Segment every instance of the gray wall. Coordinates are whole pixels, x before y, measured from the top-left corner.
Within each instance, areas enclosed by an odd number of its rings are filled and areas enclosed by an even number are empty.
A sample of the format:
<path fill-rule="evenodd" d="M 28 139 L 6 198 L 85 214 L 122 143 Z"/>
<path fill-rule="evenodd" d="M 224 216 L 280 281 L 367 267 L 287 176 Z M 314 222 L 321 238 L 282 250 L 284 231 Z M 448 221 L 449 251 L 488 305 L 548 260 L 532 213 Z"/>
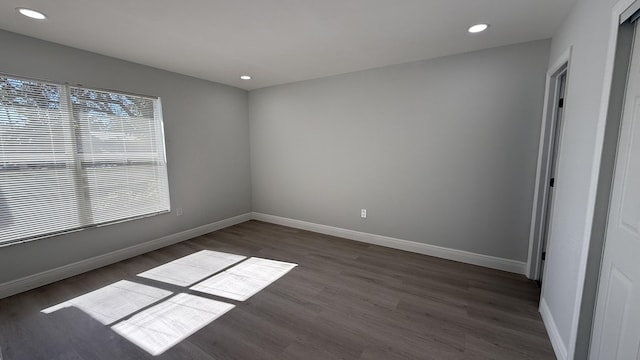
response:
<path fill-rule="evenodd" d="M 573 358 L 587 261 L 587 252 L 590 241 L 598 180 L 593 176 L 598 174 L 604 125 L 598 123 L 604 86 L 604 71 L 610 33 L 612 7 L 618 0 L 582 0 L 577 2 L 569 16 L 552 40 L 550 62 L 554 63 L 566 51 L 572 47 L 565 103 L 564 129 L 559 157 L 553 215 L 550 230 L 545 280 L 542 291 L 542 300 L 546 303 L 560 338 L 558 344 L 566 349 L 569 358 Z"/>
<path fill-rule="evenodd" d="M 29 77 L 157 96 L 162 98 L 172 213 L 17 245 L 0 248 L 0 284 L 8 281 L 123 248 L 251 211 L 251 199 L 247 91 L 127 62 L 7 32 L 0 30 L 0 72 Z M 184 208 L 184 215 L 178 218 L 175 213 L 176 206 Z"/>
<path fill-rule="evenodd" d="M 448 57 L 381 68 L 251 91 L 249 95 L 253 210 L 258 212 L 526 262 L 545 77 L 550 41 L 544 40 Z M 360 219 L 360 208 L 368 209 L 368 219 Z"/>

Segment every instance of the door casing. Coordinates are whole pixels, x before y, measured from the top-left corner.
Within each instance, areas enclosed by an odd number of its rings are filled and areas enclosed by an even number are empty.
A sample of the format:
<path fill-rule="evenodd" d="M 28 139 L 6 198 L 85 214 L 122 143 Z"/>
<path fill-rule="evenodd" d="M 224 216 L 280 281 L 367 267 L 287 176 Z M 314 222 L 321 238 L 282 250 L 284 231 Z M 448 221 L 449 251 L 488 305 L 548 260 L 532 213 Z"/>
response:
<path fill-rule="evenodd" d="M 558 123 L 558 103 L 560 99 L 560 79 L 564 75 L 564 95 L 567 95 L 570 71 L 569 67 L 572 49 L 570 47 L 548 70 L 546 83 L 545 100 L 539 147 L 533 208 L 530 232 L 529 251 L 527 265 L 527 277 L 533 280 L 540 280 L 542 276 L 542 254 L 545 249 L 545 240 L 550 224 L 552 207 L 550 203 L 550 180 L 553 172 L 553 168 L 558 166 L 557 156 L 559 152 L 562 136 L 563 122 Z"/>

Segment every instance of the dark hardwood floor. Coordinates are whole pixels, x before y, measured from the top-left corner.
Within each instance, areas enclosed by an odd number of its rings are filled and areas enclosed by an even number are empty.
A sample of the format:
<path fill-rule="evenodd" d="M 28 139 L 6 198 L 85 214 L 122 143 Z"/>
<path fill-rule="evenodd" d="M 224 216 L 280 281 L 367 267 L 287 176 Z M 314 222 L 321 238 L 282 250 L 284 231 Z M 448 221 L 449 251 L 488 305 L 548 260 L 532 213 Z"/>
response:
<path fill-rule="evenodd" d="M 523 276 L 255 221 L 250 221 L 8 298 L 0 300 L 0 348 L 2 360 L 80 359 L 353 359 L 554 359 L 553 351 L 537 310 L 539 294 L 536 284 Z M 174 291 L 190 292 L 167 284 L 137 277 L 138 273 L 203 249 L 297 263 L 299 266 L 243 303 L 195 292 L 191 294 L 235 304 L 235 308 L 159 356 L 152 356 L 80 310 L 72 307 L 46 314 L 41 310 L 123 279 Z"/>

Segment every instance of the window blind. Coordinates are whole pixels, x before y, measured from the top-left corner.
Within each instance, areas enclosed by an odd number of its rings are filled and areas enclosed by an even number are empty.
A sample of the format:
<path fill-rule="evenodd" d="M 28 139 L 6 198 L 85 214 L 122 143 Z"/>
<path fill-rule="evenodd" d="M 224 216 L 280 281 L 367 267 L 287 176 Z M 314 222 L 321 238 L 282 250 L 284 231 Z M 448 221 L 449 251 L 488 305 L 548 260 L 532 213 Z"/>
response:
<path fill-rule="evenodd" d="M 168 211 L 170 207 L 160 99 L 117 92 L 76 87 L 0 75 L 0 245 L 43 237 L 67 231 L 131 219 Z"/>

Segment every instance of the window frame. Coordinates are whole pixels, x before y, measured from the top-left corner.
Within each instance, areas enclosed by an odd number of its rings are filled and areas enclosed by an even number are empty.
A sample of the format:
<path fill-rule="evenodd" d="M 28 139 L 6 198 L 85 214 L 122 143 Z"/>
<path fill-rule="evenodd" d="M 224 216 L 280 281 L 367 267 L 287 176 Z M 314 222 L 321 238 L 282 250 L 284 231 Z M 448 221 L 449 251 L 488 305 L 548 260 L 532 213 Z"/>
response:
<path fill-rule="evenodd" d="M 0 240 L 0 248 L 44 239 L 85 230 L 142 219 L 153 217 L 171 212 L 171 195 L 169 183 L 169 170 L 166 146 L 167 142 L 164 124 L 162 101 L 160 96 L 142 94 L 134 92 L 87 86 L 80 84 L 72 84 L 68 82 L 53 81 L 12 74 L 0 71 L 0 77 L 39 83 L 45 85 L 58 86 L 62 89 L 60 103 L 66 112 L 66 120 L 63 126 L 65 131 L 75 139 L 69 143 L 73 149 L 70 160 L 74 167 L 73 176 L 75 183 L 74 190 L 81 193 L 82 188 L 79 182 L 87 176 L 83 174 L 85 154 L 78 151 L 78 142 L 76 130 L 72 129 L 76 121 L 71 110 L 72 106 L 71 97 L 71 89 L 76 88 L 148 99 L 154 102 L 154 119 L 162 141 L 162 146 L 157 153 L 163 156 L 166 178 L 165 186 L 167 195 L 167 209 L 140 215 L 132 216 L 114 220 L 90 224 L 72 228 L 5 241 Z M 79 203 L 87 201 L 78 198 L 75 209 L 79 216 L 83 216 L 82 211 L 85 207 Z M 48 157 L 52 155 L 44 154 L 33 154 L 34 157 Z M 47 161 L 36 161 L 32 164 L 47 164 Z M 117 165 L 120 166 L 132 166 L 139 162 L 128 165 Z"/>

